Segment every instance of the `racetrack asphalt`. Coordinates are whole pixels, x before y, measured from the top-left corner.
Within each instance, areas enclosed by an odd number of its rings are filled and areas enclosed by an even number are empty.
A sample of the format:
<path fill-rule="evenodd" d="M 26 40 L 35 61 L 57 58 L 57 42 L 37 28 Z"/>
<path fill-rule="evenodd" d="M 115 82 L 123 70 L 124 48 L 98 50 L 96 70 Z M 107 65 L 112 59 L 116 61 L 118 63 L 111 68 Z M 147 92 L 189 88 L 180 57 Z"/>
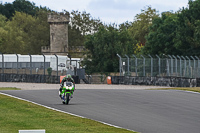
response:
<path fill-rule="evenodd" d="M 155 90 L 133 89 L 122 89 L 120 85 L 120 89 L 104 89 L 106 88 L 98 89 L 78 89 L 75 91 L 73 99 L 70 101 L 69 105 L 63 105 L 60 100 L 58 96 L 58 89 L 45 89 L 5 91 L 1 91 L 1 92 L 15 96 L 35 102 L 43 105 L 61 110 L 85 117 L 91 119 L 104 122 L 124 128 L 137 131 L 143 133 L 200 133 L 200 94 L 196 93 L 191 93 L 183 91 L 163 90 Z"/>

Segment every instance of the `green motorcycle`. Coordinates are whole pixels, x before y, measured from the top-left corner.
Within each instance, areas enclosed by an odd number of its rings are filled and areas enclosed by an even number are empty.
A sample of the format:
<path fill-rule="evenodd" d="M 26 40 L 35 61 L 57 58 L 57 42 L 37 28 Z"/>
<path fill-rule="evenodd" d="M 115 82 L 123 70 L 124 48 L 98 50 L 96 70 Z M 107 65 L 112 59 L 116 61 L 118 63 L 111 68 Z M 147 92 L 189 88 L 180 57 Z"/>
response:
<path fill-rule="evenodd" d="M 61 95 L 63 102 L 63 104 L 69 104 L 70 99 L 71 100 L 74 90 L 74 84 L 71 82 L 64 82 L 64 84 L 62 90 Z"/>

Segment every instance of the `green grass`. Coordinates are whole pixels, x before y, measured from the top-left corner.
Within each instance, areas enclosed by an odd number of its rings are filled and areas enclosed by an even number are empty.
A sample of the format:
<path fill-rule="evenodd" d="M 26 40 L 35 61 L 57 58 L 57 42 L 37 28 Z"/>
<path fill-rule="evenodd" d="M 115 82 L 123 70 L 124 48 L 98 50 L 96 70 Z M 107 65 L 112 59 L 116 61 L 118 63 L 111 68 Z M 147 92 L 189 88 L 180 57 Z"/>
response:
<path fill-rule="evenodd" d="M 157 90 L 181 90 L 188 91 L 199 92 L 200 94 L 200 87 L 187 87 L 185 88 L 181 87 L 178 87 L 174 88 L 164 88 L 154 89 Z"/>
<path fill-rule="evenodd" d="M 0 90 L 22 90 L 18 88 L 16 88 L 12 87 L 14 88 L 8 87 L 4 87 L 0 88 Z"/>
<path fill-rule="evenodd" d="M 20 100 L 10 97 L 2 95 L 0 95 L 0 133 L 17 133 L 19 129 L 20 130 L 28 130 L 45 129 L 47 133 L 117 133 L 115 132 L 122 133 L 127 133 L 132 132 L 127 130 L 117 128 L 102 124 L 102 123 L 91 120 L 85 118 L 81 118 L 77 117 L 67 114 L 51 110 L 38 105 L 32 104 L 32 103 Z"/>

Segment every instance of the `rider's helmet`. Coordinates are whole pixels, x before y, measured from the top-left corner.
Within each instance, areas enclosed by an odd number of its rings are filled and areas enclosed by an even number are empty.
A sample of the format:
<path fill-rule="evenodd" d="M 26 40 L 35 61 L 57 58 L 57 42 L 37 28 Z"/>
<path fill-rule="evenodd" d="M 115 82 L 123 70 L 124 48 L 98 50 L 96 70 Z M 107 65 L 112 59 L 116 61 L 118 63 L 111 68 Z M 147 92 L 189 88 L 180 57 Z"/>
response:
<path fill-rule="evenodd" d="M 70 74 L 67 74 L 66 76 L 67 80 L 70 80 L 72 78 Z"/>

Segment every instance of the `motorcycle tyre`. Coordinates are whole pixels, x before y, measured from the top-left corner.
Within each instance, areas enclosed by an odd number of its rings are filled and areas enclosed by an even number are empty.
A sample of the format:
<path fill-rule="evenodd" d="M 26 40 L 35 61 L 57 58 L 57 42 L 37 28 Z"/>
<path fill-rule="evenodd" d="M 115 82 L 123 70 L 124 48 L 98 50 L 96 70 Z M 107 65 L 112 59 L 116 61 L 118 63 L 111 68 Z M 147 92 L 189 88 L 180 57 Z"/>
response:
<path fill-rule="evenodd" d="M 65 98 L 65 104 L 69 104 L 70 98 L 70 94 L 68 93 L 66 93 Z"/>

